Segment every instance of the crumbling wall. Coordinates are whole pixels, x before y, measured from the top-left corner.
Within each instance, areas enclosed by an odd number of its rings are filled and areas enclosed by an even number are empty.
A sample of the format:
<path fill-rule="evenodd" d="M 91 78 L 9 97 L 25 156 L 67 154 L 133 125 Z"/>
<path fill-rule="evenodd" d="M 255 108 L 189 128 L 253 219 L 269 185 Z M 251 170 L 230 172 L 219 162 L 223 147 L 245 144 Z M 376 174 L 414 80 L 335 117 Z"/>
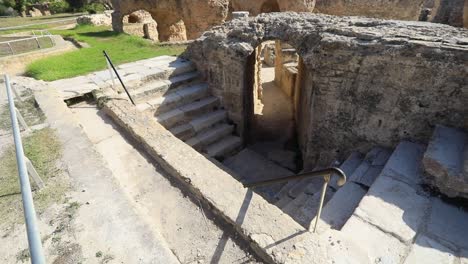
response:
<path fill-rule="evenodd" d="M 211 27 L 222 23 L 227 16 L 228 10 L 228 0 L 205 0 L 177 1 L 162 0 L 142 1 L 135 0 L 131 1 L 112 0 L 114 11 L 112 15 L 112 20 L 113 30 L 119 32 L 123 32 L 123 17 L 137 10 L 145 10 L 149 12 L 154 20 L 158 23 L 159 39 L 163 41 L 181 40 L 192 39 L 198 37 L 206 30 Z"/>
<path fill-rule="evenodd" d="M 336 156 L 344 155 L 349 151 L 356 148 L 366 150 L 372 145 L 394 146 L 400 139 L 421 140 L 426 141 L 430 137 L 433 126 L 437 124 L 468 128 L 468 75 L 465 68 L 468 57 L 468 31 L 446 25 L 418 22 L 388 21 L 351 17 L 334 17 L 308 13 L 271 13 L 248 19 L 232 21 L 205 33 L 202 37 L 189 46 L 184 56 L 192 60 L 204 74 L 214 94 L 220 97 L 232 121 L 236 123 L 238 135 L 246 135 L 252 113 L 250 107 L 252 100 L 252 57 L 255 49 L 262 41 L 279 40 L 289 43 L 295 48 L 302 59 L 297 84 L 300 90 L 295 98 L 299 140 L 306 167 L 311 166 L 319 161 L 325 162 Z"/>
<path fill-rule="evenodd" d="M 123 31 L 128 34 L 146 38 L 151 40 L 158 41 L 159 39 L 159 35 L 157 29 L 157 23 L 152 17 L 150 13 L 144 10 L 139 10 L 123 17 Z"/>
<path fill-rule="evenodd" d="M 468 27 L 468 24 L 464 23 L 464 19 L 468 14 L 468 0 L 416 0 L 394 1 L 357 0 L 351 1 L 347 0 L 317 0 L 315 6 L 314 12 L 342 16 L 364 16 L 377 18 L 406 20 L 417 21 L 424 21 L 448 24 L 453 26 L 462 27 Z"/>
<path fill-rule="evenodd" d="M 231 11 L 248 11 L 252 15 L 257 15 L 261 13 L 278 12 L 286 11 L 305 12 L 309 12 L 313 11 L 315 4 L 315 0 L 259 0 L 255 1 L 249 0 L 231 0 L 230 3 L 231 7 Z"/>

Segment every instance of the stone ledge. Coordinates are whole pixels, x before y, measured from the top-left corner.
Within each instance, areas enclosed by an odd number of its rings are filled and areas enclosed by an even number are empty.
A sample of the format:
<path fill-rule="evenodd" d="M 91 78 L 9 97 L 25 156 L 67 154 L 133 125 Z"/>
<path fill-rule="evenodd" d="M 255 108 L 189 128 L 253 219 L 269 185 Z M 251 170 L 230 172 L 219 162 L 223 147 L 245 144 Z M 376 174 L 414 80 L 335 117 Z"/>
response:
<path fill-rule="evenodd" d="M 366 255 L 339 232 L 331 230 L 320 236 L 310 233 L 275 206 L 270 204 L 261 197 L 250 190 L 246 189 L 230 175 L 199 153 L 178 139 L 163 127 L 149 114 L 140 112 L 127 101 L 110 100 L 104 103 L 104 111 L 129 133 L 135 139 L 142 144 L 146 151 L 172 176 L 183 182 L 190 192 L 199 199 L 208 204 L 221 219 L 230 225 L 234 226 L 237 231 L 245 240 L 250 242 L 252 249 L 268 263 L 331 263 L 335 261 L 341 264 L 345 258 L 348 263 L 367 263 L 368 259 Z M 341 243 L 329 243 L 333 240 L 341 241 Z"/>

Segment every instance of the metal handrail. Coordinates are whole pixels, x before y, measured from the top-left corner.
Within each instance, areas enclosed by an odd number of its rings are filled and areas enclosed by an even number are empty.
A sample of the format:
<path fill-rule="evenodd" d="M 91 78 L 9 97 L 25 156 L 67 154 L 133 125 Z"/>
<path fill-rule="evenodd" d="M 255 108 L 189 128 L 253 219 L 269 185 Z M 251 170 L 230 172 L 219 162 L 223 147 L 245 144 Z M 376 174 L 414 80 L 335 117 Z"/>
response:
<path fill-rule="evenodd" d="M 299 180 L 312 177 L 324 177 L 324 184 L 322 190 L 320 202 L 317 214 L 313 232 L 315 233 L 317 228 L 318 223 L 322 210 L 326 192 L 329 183 L 331 179 L 332 175 L 336 175 L 340 177 L 336 184 L 339 186 L 343 186 L 346 182 L 347 177 L 345 173 L 340 169 L 336 167 L 329 167 L 329 168 L 313 171 L 302 173 L 292 176 L 285 177 L 266 180 L 261 181 L 252 183 L 245 183 L 243 184 L 245 188 L 252 188 L 274 184 L 279 183 L 287 182 L 293 180 Z"/>
<path fill-rule="evenodd" d="M 19 126 L 9 79 L 9 77 L 5 74 L 5 80 L 10 116 L 12 124 L 13 133 L 15 146 L 18 171 L 20 181 L 22 200 L 28 240 L 30 256 L 33 264 L 46 264 L 42 248 L 42 244 L 38 226 L 36 216 L 28 174 Z"/>
<path fill-rule="evenodd" d="M 130 100 L 133 105 L 136 105 L 130 94 L 127 89 L 122 80 L 119 74 L 113 64 L 110 58 L 106 52 L 107 51 L 103 50 L 103 53 L 107 61 L 110 65 L 115 73 L 121 84 L 124 89 Z M 113 78 L 112 75 L 111 78 Z"/>

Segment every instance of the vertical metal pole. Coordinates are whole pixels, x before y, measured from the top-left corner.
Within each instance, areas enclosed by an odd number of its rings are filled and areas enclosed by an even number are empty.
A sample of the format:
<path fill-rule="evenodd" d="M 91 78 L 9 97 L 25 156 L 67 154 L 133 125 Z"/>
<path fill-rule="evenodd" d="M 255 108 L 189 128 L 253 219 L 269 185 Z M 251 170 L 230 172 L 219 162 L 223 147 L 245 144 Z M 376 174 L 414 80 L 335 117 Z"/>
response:
<path fill-rule="evenodd" d="M 41 47 L 37 37 L 35 39 L 38 45 L 38 48 L 41 49 Z"/>
<path fill-rule="evenodd" d="M 13 131 L 16 153 L 17 165 L 19 174 L 21 189 L 22 199 L 27 232 L 29 248 L 32 264 L 45 264 L 45 260 L 42 249 L 42 245 L 39 230 L 37 224 L 36 214 L 34 206 L 28 174 L 24 159 L 25 155 L 24 154 L 20 132 L 15 110 L 14 101 L 12 95 L 9 79 L 7 75 L 5 75 L 5 79 L 9 108 Z"/>
<path fill-rule="evenodd" d="M 7 43 L 9 47 L 12 54 L 13 55 L 14 55 L 14 51 L 10 43 L 9 42 Z"/>
<path fill-rule="evenodd" d="M 313 232 L 315 233 L 317 228 L 318 223 L 320 219 L 321 214 L 324 201 L 326 192 L 328 186 L 329 180 L 330 182 L 331 174 L 324 176 L 325 184 L 324 182 L 323 189 L 321 195 L 320 203 L 318 208 L 318 212 L 317 214 L 315 223 Z"/>
<path fill-rule="evenodd" d="M 21 125 L 25 130 L 26 131 L 30 131 L 30 128 L 29 127 L 22 116 L 18 109 L 15 106 L 15 111 L 17 119 Z"/>

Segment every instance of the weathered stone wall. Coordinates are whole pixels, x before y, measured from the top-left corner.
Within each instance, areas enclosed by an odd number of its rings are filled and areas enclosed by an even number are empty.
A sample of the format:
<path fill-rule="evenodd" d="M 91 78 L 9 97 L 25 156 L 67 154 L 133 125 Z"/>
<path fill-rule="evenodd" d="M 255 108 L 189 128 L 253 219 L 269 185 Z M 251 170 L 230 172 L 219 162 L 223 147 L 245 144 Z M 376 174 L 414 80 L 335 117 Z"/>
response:
<path fill-rule="evenodd" d="M 348 1 L 350 0 L 317 0 L 315 6 L 314 12 L 342 16 L 363 16 L 388 19 L 394 19 L 418 21 L 425 21 L 448 24 L 454 26 L 463 27 L 463 23 L 464 16 L 468 15 L 468 0 L 416 0 L 394 1 L 358 0 Z M 468 27 L 466 23 L 464 27 Z"/>
<path fill-rule="evenodd" d="M 278 12 L 285 11 L 306 12 L 310 12 L 314 10 L 315 0 L 259 0 L 255 1 L 247 0 L 230 0 L 231 11 L 248 11 L 252 15 L 257 15 L 261 13 Z"/>
<path fill-rule="evenodd" d="M 171 1 L 167 0 L 159 1 L 141 1 L 137 0 L 129 1 L 113 0 L 114 13 L 112 15 L 112 22 L 114 31 L 123 32 L 123 20 L 124 16 L 138 10 L 145 10 L 150 13 L 152 17 L 158 24 L 159 37 L 161 41 L 182 40 L 195 38 L 201 35 L 204 31 L 213 26 L 222 23 L 227 16 L 228 10 L 228 0 L 201 0 L 179 1 Z"/>
<path fill-rule="evenodd" d="M 400 139 L 426 140 L 430 137 L 433 126 L 437 124 L 468 128 L 468 78 L 466 62 L 468 58 L 468 30 L 443 25 L 419 22 L 385 21 L 374 19 L 338 17 L 306 13 L 273 13 L 243 20 L 235 20 L 207 32 L 188 48 L 184 56 L 195 62 L 211 85 L 214 94 L 220 97 L 231 118 L 237 125 L 237 131 L 242 136 L 248 128 L 251 116 L 253 67 L 255 47 L 266 40 L 279 40 L 289 43 L 296 49 L 302 60 L 295 102 L 297 109 L 298 133 L 306 167 L 318 161 L 326 161 L 338 154 L 345 155 L 348 150 L 359 148 L 365 150 L 372 145 L 394 146 Z"/>
<path fill-rule="evenodd" d="M 150 13 L 143 10 L 139 10 L 123 17 L 123 31 L 128 34 L 146 38 L 151 40 L 158 41 L 159 39 L 159 35 L 157 29 L 157 23 L 152 17 Z M 185 30 L 184 35 L 185 37 Z"/>

